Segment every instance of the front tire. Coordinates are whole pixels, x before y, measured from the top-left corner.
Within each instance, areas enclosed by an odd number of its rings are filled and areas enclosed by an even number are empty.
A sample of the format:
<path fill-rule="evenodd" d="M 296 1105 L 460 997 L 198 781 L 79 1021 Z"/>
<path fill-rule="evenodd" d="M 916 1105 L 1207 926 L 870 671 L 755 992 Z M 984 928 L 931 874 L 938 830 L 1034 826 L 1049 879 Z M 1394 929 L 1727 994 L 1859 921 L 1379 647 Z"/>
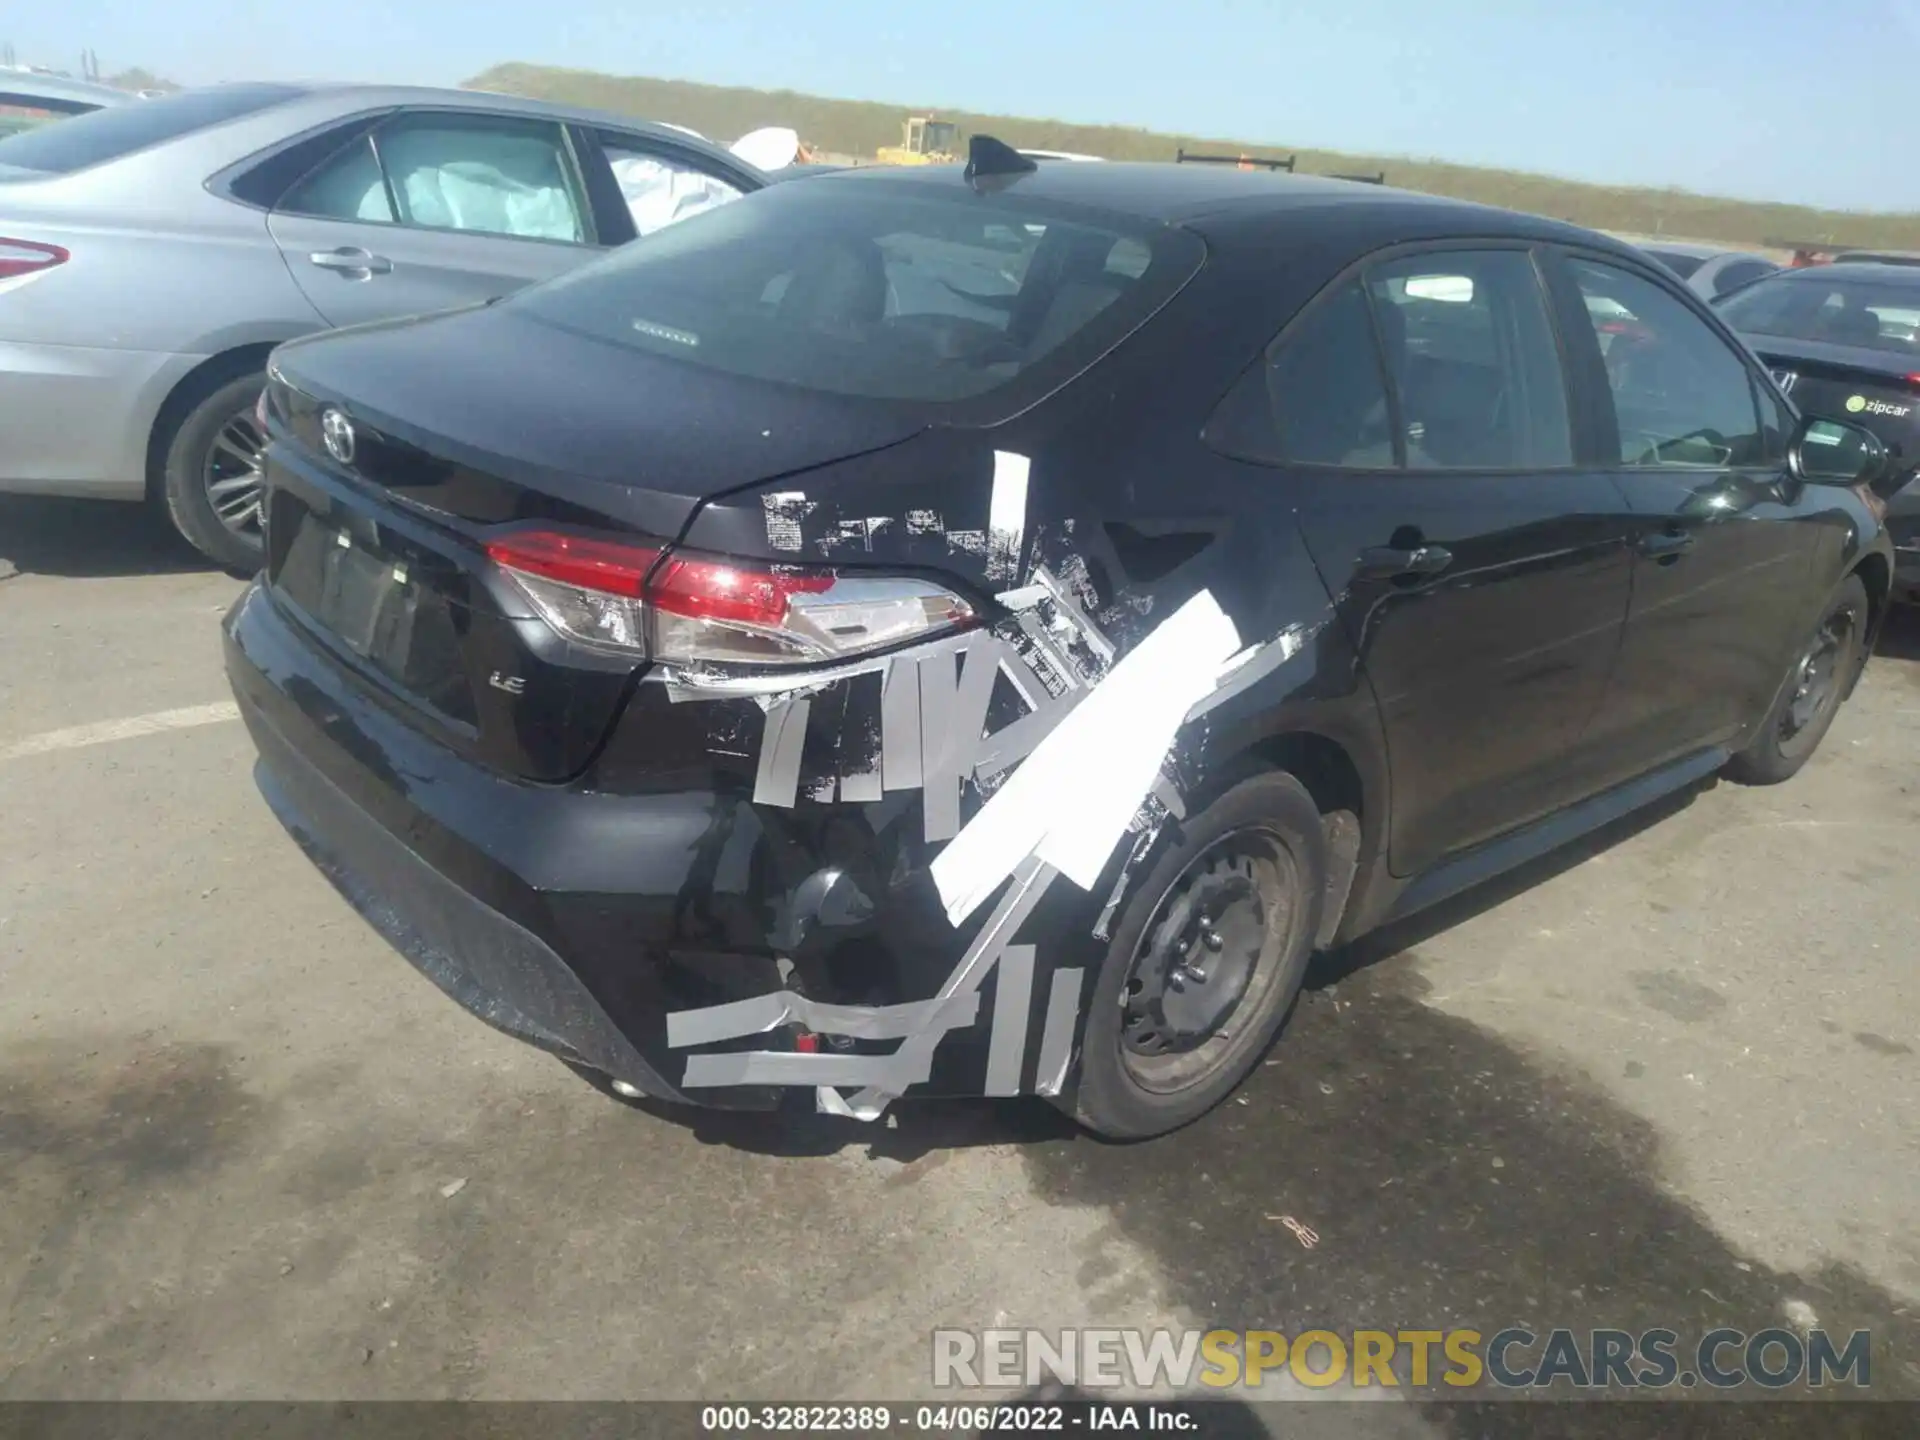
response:
<path fill-rule="evenodd" d="M 1177 839 L 1149 869 L 1122 913 L 1097 979 L 1086 1024 L 1073 1116 L 1088 1129 L 1111 1139 L 1140 1139 L 1164 1134 L 1192 1122 L 1221 1102 L 1253 1068 L 1281 1025 L 1300 989 L 1319 924 L 1327 863 L 1322 817 L 1306 789 L 1291 775 L 1269 770 L 1239 781 L 1181 824 Z"/>
<path fill-rule="evenodd" d="M 258 511 L 263 492 L 260 464 L 265 442 L 254 421 L 254 408 L 265 382 L 262 372 L 250 372 L 223 383 L 198 400 L 179 420 L 164 450 L 161 483 L 163 499 L 173 526 L 196 550 L 225 569 L 251 576 L 264 561 Z"/>
<path fill-rule="evenodd" d="M 1845 580 L 1800 651 L 1779 696 L 1751 743 L 1731 759 L 1726 769 L 1729 776 L 1742 784 L 1778 784 L 1796 774 L 1818 748 L 1840 707 L 1863 660 L 1870 615 L 1869 597 L 1860 576 L 1852 575 Z"/>

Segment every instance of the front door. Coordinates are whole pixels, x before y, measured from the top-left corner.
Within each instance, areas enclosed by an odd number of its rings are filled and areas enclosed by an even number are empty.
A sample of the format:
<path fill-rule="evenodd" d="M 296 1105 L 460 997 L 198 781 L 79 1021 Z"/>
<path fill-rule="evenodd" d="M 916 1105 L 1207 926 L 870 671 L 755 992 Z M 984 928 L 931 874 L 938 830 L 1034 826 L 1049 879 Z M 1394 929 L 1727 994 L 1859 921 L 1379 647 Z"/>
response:
<path fill-rule="evenodd" d="M 1634 574 L 1626 637 L 1613 687 L 1594 736 L 1621 777 L 1733 737 L 1768 709 L 1811 618 L 1815 537 L 1801 522 L 1812 515 L 1805 488 L 1786 469 L 1786 416 L 1755 369 L 1678 291 L 1652 276 L 1599 258 L 1570 256 L 1564 260 L 1565 327 L 1595 393 L 1607 442 L 1617 457 L 1610 467 L 1631 513 Z"/>
<path fill-rule="evenodd" d="M 1302 531 L 1378 702 L 1387 735 L 1391 773 L 1390 861 L 1396 874 L 1415 874 L 1457 851 L 1530 821 L 1589 792 L 1585 747 L 1620 642 L 1631 570 L 1617 490 L 1581 460 L 1548 304 L 1528 249 L 1439 249 L 1385 260 L 1316 301 L 1275 347 L 1266 373 L 1280 448 L 1302 480 L 1294 489 Z"/>
<path fill-rule="evenodd" d="M 598 254 L 591 212 L 563 127 L 551 122 L 483 113 L 414 111 L 393 116 L 295 185 L 275 208 L 268 225 L 295 279 L 316 309 L 333 325 L 353 324 L 483 302 L 561 273 Z"/>

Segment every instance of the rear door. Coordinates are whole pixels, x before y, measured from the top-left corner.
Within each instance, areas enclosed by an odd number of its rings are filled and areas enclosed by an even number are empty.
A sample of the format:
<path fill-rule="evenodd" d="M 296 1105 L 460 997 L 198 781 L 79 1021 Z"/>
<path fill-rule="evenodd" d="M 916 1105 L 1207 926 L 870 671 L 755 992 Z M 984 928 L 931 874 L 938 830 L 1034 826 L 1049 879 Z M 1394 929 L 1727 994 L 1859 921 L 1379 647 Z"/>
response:
<path fill-rule="evenodd" d="M 1595 731 L 1617 775 L 1631 774 L 1732 736 L 1769 705 L 1811 607 L 1814 503 L 1785 467 L 1787 416 L 1748 359 L 1715 329 L 1679 287 L 1612 259 L 1570 254 L 1556 259 L 1565 330 L 1601 421 L 1610 471 L 1630 510 L 1635 575 L 1625 643 L 1607 707 Z"/>
<path fill-rule="evenodd" d="M 1267 381 L 1282 456 L 1316 476 L 1298 489 L 1302 530 L 1377 699 L 1387 734 L 1392 785 L 1391 863 L 1404 876 L 1586 794 L 1587 723 L 1598 710 L 1621 636 L 1630 569 L 1616 491 L 1583 460 L 1548 307 L 1529 249 L 1478 244 L 1471 248 L 1428 249 L 1383 260 L 1323 295 L 1283 336 L 1269 358 Z"/>
<path fill-rule="evenodd" d="M 549 121 L 479 112 L 410 110 L 397 113 L 323 163 L 288 190 L 270 216 L 269 227 L 298 285 L 318 311 L 333 325 L 348 325 L 483 302 L 570 269 L 595 255 L 599 237 L 575 149 L 565 127 Z"/>

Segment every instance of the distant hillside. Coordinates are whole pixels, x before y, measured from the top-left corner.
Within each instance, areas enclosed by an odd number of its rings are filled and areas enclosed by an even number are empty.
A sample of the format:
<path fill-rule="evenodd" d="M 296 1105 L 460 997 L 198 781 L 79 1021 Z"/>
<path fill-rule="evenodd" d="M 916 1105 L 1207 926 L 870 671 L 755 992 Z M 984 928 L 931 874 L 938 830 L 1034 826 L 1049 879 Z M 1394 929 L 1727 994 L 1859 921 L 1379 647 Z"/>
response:
<path fill-rule="evenodd" d="M 1601 186 L 1540 175 L 1410 159 L 1329 152 L 1208 137 L 934 108 L 931 113 L 958 125 L 962 136 L 985 131 L 1020 147 L 1090 153 L 1111 159 L 1172 161 L 1177 149 L 1283 158 L 1297 152 L 1301 172 L 1369 174 L 1385 171 L 1387 184 L 1566 219 L 1595 228 L 1754 244 L 1776 239 L 1819 241 L 1854 246 L 1920 249 L 1920 214 L 1863 214 L 1704 196 L 1673 189 Z M 465 83 L 467 87 L 558 100 L 677 123 L 728 140 L 761 125 L 790 125 L 816 150 L 869 158 L 879 146 L 899 144 L 906 108 L 899 105 L 580 71 L 513 63 L 497 66 Z"/>

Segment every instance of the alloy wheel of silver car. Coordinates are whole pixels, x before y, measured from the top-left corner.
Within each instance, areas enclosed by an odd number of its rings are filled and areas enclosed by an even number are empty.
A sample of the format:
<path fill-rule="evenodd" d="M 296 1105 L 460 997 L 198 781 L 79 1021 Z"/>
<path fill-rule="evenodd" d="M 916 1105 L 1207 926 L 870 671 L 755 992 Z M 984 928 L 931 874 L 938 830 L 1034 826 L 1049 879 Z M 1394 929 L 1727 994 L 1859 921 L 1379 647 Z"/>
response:
<path fill-rule="evenodd" d="M 260 510 L 263 494 L 262 468 L 264 444 L 250 408 L 235 415 L 217 432 L 204 460 L 203 479 L 211 509 L 224 526 L 237 535 L 256 541 L 260 534 Z"/>

